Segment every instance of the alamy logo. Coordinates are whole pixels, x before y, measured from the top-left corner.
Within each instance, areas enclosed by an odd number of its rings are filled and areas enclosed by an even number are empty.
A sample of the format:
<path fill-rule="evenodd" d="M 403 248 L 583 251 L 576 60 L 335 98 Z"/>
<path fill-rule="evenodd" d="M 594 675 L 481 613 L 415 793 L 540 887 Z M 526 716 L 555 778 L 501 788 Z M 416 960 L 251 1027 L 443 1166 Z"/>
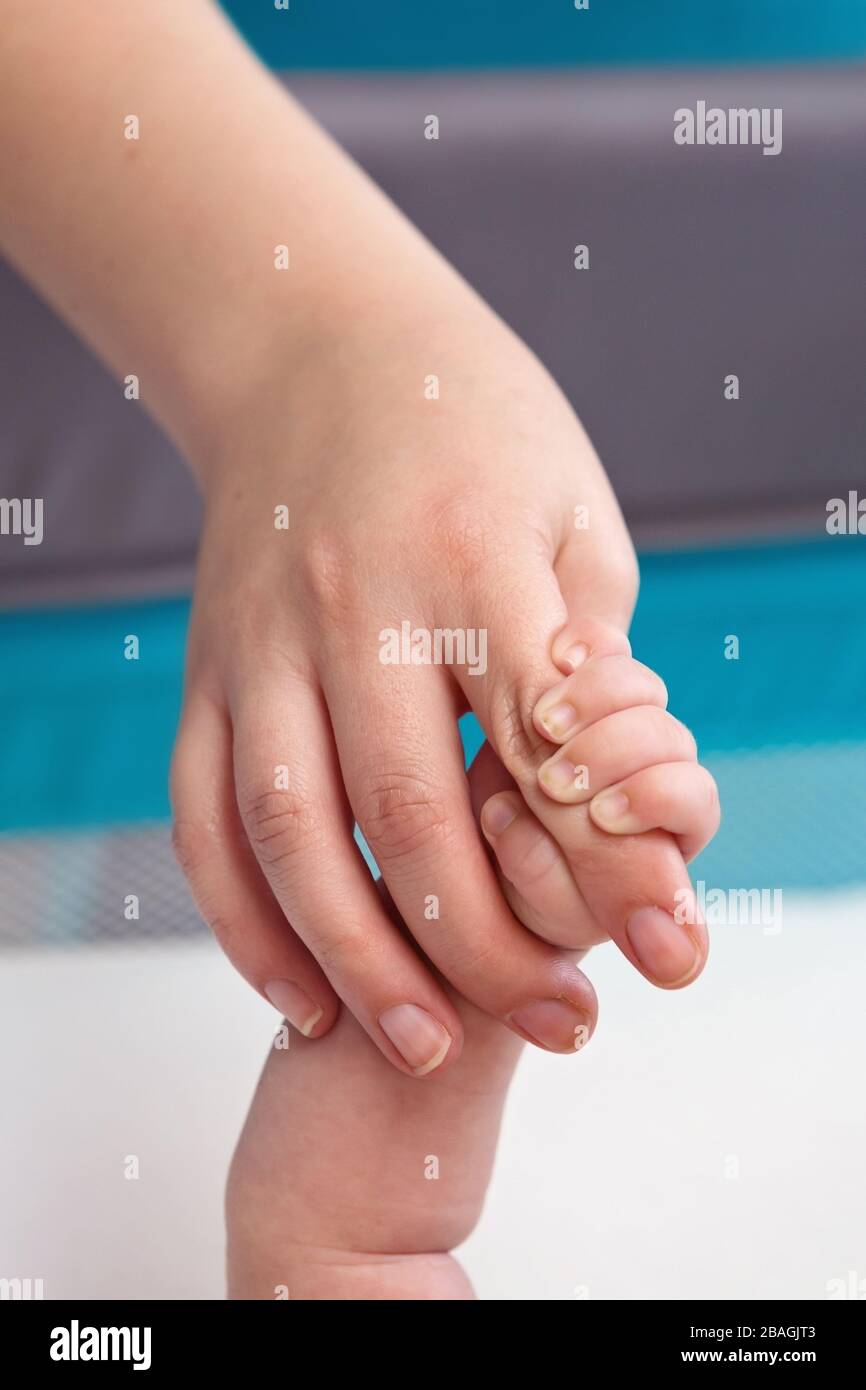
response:
<path fill-rule="evenodd" d="M 782 108 L 729 108 L 708 107 L 704 100 L 698 100 L 695 108 L 678 108 L 674 114 L 674 141 L 679 145 L 759 145 L 763 145 L 763 155 L 778 155 L 782 149 Z"/>
<path fill-rule="evenodd" d="M 8 1278 L 2 1277 L 0 1281 L 0 1301 L 19 1301 L 42 1300 L 44 1296 L 44 1282 L 42 1278 Z"/>
<path fill-rule="evenodd" d="M 484 675 L 487 669 L 487 629 L 439 629 L 413 628 L 408 620 L 404 620 L 399 630 L 390 627 L 379 632 L 379 659 L 382 664 L 467 666 L 469 676 Z"/>
<path fill-rule="evenodd" d="M 782 929 L 783 914 L 782 889 L 736 888 L 727 889 L 709 888 L 703 880 L 698 879 L 694 889 L 678 889 L 674 895 L 676 905 L 673 915 L 677 923 L 693 925 L 702 921 L 709 927 L 724 926 L 761 926 L 763 935 L 778 935 Z"/>
<path fill-rule="evenodd" d="M 866 497 L 860 498 L 855 490 L 850 490 L 846 499 L 840 498 L 831 498 L 826 505 L 827 514 L 826 529 L 829 535 L 847 534 L 852 535 L 866 535 Z"/>
<path fill-rule="evenodd" d="M 14 535 L 23 537 L 25 545 L 38 545 L 42 543 L 43 535 L 43 499 L 0 498 L 0 536 Z"/>
<path fill-rule="evenodd" d="M 856 1270 L 848 1270 L 846 1278 L 836 1277 L 828 1280 L 826 1284 L 826 1297 L 830 1300 L 842 1300 L 849 1299 L 857 1301 L 866 1300 L 866 1279 L 860 1278 Z"/>
<path fill-rule="evenodd" d="M 109 1327 L 81 1326 L 75 1318 L 69 1327 L 58 1326 L 52 1329 L 51 1335 L 50 1358 L 57 1361 L 132 1361 L 134 1371 L 150 1369 L 151 1364 L 151 1327 Z"/>

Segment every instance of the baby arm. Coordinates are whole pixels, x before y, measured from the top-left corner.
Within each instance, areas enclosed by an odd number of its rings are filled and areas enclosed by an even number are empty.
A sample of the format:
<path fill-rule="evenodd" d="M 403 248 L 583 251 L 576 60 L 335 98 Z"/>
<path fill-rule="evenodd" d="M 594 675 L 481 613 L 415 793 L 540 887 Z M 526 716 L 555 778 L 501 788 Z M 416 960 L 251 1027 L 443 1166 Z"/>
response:
<path fill-rule="evenodd" d="M 474 1297 L 469 1281 L 449 1252 L 469 1235 L 479 1216 L 492 1166 L 503 1103 L 522 1044 L 516 1035 L 451 991 L 451 999 L 465 1030 L 464 1047 L 457 1063 L 420 1081 L 394 1070 L 345 1008 L 330 1033 L 316 1042 L 291 1033 L 289 1048 L 271 1048 L 232 1163 L 227 1192 L 228 1288 L 231 1299 L 314 1299 L 383 1300 L 468 1299 Z M 468 773 L 476 816 L 485 800 L 511 784 L 487 745 Z M 582 1024 L 577 1034 L 568 1009 L 571 1052 L 588 1040 L 595 1025 L 597 1009 L 593 986 L 581 975 Z M 391 918 L 397 917 L 379 884 Z"/>
<path fill-rule="evenodd" d="M 505 1093 L 522 1044 L 514 1034 L 455 996 L 465 1030 L 464 1049 L 457 1064 L 420 1084 L 391 1067 L 345 1008 L 331 1032 L 317 1042 L 292 1035 L 289 1050 L 271 1049 L 234 1157 L 227 1190 L 228 1290 L 231 1299 L 382 1300 L 460 1300 L 474 1297 L 469 1281 L 449 1251 L 467 1237 L 478 1219 L 491 1170 Z"/>
<path fill-rule="evenodd" d="M 314 1043 L 292 1035 L 289 1050 L 271 1049 L 232 1166 L 227 1195 L 229 1297 L 241 1299 L 458 1300 L 474 1298 L 470 1282 L 449 1252 L 468 1237 L 479 1216 L 492 1167 L 503 1104 L 522 1044 L 514 1034 L 451 991 L 465 1031 L 464 1049 L 452 1068 L 428 1076 L 420 1083 L 392 1069 L 346 1009 L 328 1036 Z M 555 841 L 527 809 L 487 744 L 468 773 L 473 807 L 486 821 L 497 802 L 509 808 L 513 816 L 500 835 L 487 833 L 498 854 L 502 882 L 517 915 L 540 936 L 574 944 L 582 922 L 579 889 L 567 871 Z M 676 783 L 686 804 L 675 809 L 675 795 L 668 801 L 675 823 L 690 845 L 700 842 L 707 817 L 689 794 L 689 778 Z M 559 1020 L 549 1015 L 550 1051 L 579 1050 L 593 1033 L 597 1003 L 587 980 L 582 1000 L 585 1020 L 566 1048 Z M 630 873 L 626 844 L 592 827 L 598 839 L 590 856 L 595 872 L 606 861 L 611 874 L 620 860 Z"/>

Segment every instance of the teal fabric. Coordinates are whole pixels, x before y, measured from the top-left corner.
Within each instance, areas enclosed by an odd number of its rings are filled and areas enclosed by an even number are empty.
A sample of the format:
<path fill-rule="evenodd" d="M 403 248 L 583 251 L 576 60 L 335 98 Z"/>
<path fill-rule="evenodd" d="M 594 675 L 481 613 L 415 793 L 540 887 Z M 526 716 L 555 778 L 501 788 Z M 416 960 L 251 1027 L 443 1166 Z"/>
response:
<path fill-rule="evenodd" d="M 399 0 L 290 0 L 289 9 L 277 9 L 273 0 L 224 0 L 225 8 L 262 57 L 275 69 L 360 69 L 500 67 L 588 64 L 766 63 L 854 58 L 866 54 L 866 6 L 862 0 L 667 0 L 661 5 L 642 0 L 589 0 L 588 10 L 576 11 L 573 0 L 431 0 L 412 4 Z"/>
<path fill-rule="evenodd" d="M 703 753 L 834 744 L 866 740 L 866 539 L 856 536 L 838 536 L 815 542 L 643 555 L 641 594 L 630 635 L 635 656 L 659 672 L 669 687 L 672 711 L 696 732 Z M 725 638 L 739 640 L 739 659 L 725 659 Z"/>
<path fill-rule="evenodd" d="M 722 833 L 698 866 L 710 882 L 804 887 L 866 881 L 866 569 L 863 537 L 839 537 L 807 542 L 642 556 L 642 595 L 632 632 L 634 654 L 662 673 L 672 694 L 671 707 L 696 733 L 705 759 L 718 778 L 727 815 Z M 0 830 L 11 832 L 105 826 L 163 820 L 168 816 L 167 771 L 179 708 L 188 601 L 177 600 L 0 614 L 0 709 L 5 747 L 0 766 Z M 482 740 L 476 721 L 463 720 L 464 745 L 470 760 Z M 125 640 L 133 634 L 139 638 L 139 660 L 125 660 Z M 739 659 L 724 658 L 731 637 L 739 639 Z"/>
<path fill-rule="evenodd" d="M 171 746 L 179 712 L 188 600 L 177 600 L 0 614 L 0 716 L 4 733 L 4 755 L 0 763 L 0 830 L 108 825 L 166 818 L 169 813 L 166 784 Z M 139 637 L 139 660 L 124 659 L 125 638 Z"/>

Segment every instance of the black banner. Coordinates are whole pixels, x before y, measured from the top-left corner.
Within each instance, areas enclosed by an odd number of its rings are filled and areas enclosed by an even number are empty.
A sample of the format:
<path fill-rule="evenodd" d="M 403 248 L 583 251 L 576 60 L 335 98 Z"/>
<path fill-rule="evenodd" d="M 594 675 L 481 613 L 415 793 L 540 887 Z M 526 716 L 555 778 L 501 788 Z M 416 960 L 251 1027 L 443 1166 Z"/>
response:
<path fill-rule="evenodd" d="M 5 1365 L 57 1375 L 98 1375 L 101 1369 L 153 1378 L 186 1373 L 282 1372 L 287 1378 L 310 1374 L 298 1367 L 312 1360 L 326 1377 L 334 1373 L 333 1356 L 340 1343 L 309 1341 L 311 1330 L 333 1330 L 335 1317 L 342 1328 L 354 1315 L 342 1306 L 293 1307 L 291 1301 L 266 1303 L 94 1302 L 20 1302 L 0 1305 L 0 1325 Z M 556 1316 L 554 1333 L 580 1339 L 555 1345 L 555 1364 L 591 1365 L 596 1374 L 624 1370 L 649 1372 L 710 1366 L 835 1371 L 856 1375 L 863 1358 L 864 1310 L 861 1302 L 595 1302 L 585 1299 Z M 444 1352 L 439 1334 L 435 1346 L 424 1345 L 421 1355 L 426 1379 L 440 1355 L 444 1371 L 466 1371 L 452 1342 Z M 499 1347 L 495 1340 L 484 1340 L 484 1356 L 489 1369 L 514 1352 L 514 1326 L 510 1325 Z M 352 1346 L 365 1376 L 371 1368 L 371 1346 L 360 1326 Z M 485 1314 L 481 1325 L 467 1325 L 475 1337 L 471 1360 L 479 1359 L 478 1331 L 487 1331 Z M 399 1339 L 406 1325 L 394 1327 L 393 1314 L 386 1334 Z M 381 1365 L 386 1355 L 379 1341 L 374 1360 Z M 521 1340 L 528 1355 L 531 1330 Z"/>

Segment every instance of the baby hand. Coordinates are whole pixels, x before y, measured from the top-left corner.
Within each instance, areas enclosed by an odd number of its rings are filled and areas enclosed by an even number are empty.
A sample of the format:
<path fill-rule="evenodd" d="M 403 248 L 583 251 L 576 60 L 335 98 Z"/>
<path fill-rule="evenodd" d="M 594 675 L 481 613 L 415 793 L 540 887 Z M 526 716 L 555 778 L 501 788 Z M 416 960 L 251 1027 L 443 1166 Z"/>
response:
<path fill-rule="evenodd" d="M 666 709 L 668 692 L 658 675 L 632 658 L 625 634 L 594 619 L 584 619 L 570 625 L 554 642 L 554 662 L 569 674 L 538 699 L 533 715 L 534 727 L 543 740 L 536 753 L 537 787 L 523 789 L 532 811 L 516 788 L 489 796 L 481 813 L 482 828 L 494 852 L 513 911 L 535 932 L 555 944 L 584 948 L 611 937 L 641 972 L 660 987 L 677 988 L 691 982 L 703 968 L 707 953 L 706 930 L 697 919 L 685 864 L 714 836 L 721 815 L 713 776 L 698 764 L 695 739 Z M 488 748 L 479 757 L 493 757 Z"/>

